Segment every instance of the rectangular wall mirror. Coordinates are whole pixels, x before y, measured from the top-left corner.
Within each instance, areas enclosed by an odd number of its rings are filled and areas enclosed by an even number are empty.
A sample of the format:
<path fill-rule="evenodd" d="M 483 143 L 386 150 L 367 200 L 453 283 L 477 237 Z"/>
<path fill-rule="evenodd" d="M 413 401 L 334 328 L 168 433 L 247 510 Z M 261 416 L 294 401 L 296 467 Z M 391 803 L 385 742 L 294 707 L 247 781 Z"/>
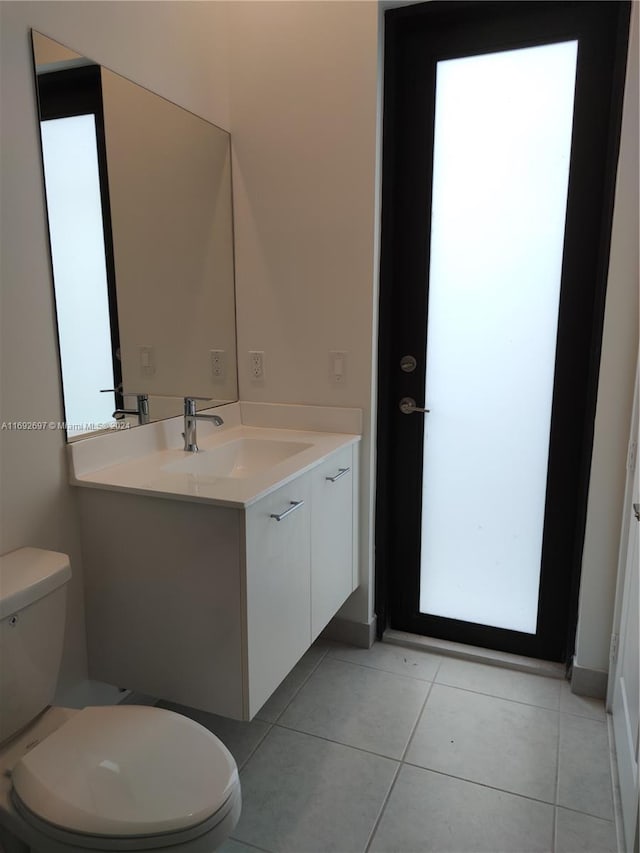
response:
<path fill-rule="evenodd" d="M 230 134 L 199 117 L 33 30 L 32 38 L 55 297 L 67 437 L 71 440 L 119 425 L 135 425 L 182 414 L 182 398 L 187 395 L 203 397 L 202 409 L 238 400 Z"/>

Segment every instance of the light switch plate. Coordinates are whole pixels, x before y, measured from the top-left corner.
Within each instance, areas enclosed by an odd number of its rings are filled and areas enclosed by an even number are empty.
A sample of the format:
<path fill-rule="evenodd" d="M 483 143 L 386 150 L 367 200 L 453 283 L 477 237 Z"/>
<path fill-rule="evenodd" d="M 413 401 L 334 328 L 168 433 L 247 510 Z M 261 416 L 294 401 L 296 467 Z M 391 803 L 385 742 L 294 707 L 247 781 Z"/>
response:
<path fill-rule="evenodd" d="M 347 352 L 343 351 L 329 351 L 329 377 L 332 384 L 336 386 L 342 386 L 346 384 Z"/>
<path fill-rule="evenodd" d="M 153 375 L 155 372 L 155 354 L 153 346 L 139 346 L 139 362 L 141 374 L 147 376 Z"/>

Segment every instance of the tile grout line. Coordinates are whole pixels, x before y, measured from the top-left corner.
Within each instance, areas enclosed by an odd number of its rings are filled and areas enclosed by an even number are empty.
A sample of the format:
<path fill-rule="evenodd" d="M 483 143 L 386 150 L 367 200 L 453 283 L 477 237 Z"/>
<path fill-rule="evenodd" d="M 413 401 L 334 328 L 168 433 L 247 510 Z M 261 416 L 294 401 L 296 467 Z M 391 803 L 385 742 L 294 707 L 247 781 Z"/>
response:
<path fill-rule="evenodd" d="M 388 802 L 395 787 L 398 776 L 402 767 L 402 763 L 398 762 L 397 766 L 387 792 L 383 800 L 371 830 L 364 849 L 364 853 L 369 853 L 375 834 L 379 826 L 386 807 Z"/>
<path fill-rule="evenodd" d="M 374 666 L 370 664 L 363 663 L 351 660 L 346 660 L 327 653 L 326 657 L 335 662 L 387 674 L 413 682 L 426 683 L 433 683 L 440 664 L 437 665 L 436 672 L 432 678 L 421 678 L 406 673 Z"/>
<path fill-rule="evenodd" d="M 406 766 L 404 760 L 408 751 L 415 732 L 423 715 L 426 705 L 435 683 L 435 678 L 439 670 L 440 664 L 439 662 L 434 675 L 434 679 L 431 683 L 414 724 L 411 730 L 388 791 L 382 803 L 366 844 L 364 853 L 368 853 L 387 806 L 396 784 L 400 772 L 403 766 Z"/>
<path fill-rule="evenodd" d="M 607 721 L 605 716 L 604 720 L 601 716 L 590 716 L 569 711 L 560 710 L 559 713 L 563 715 L 585 720 L 589 720 L 602 723 L 602 724 L 606 725 Z"/>
<path fill-rule="evenodd" d="M 339 655 L 327 652 L 327 657 L 333 660 L 337 660 L 341 662 L 360 666 L 377 671 L 405 677 L 418 681 L 431 683 L 434 679 L 412 675 L 394 670 L 385 668 L 368 663 L 350 660 L 339 656 Z M 436 673 L 440 666 L 440 661 L 436 666 Z"/>
<path fill-rule="evenodd" d="M 380 758 L 388 761 L 399 762 L 399 758 L 376 752 L 372 750 L 357 746 L 341 741 L 334 740 L 325 736 L 292 727 L 281 722 L 277 722 L 271 727 L 279 728 L 285 731 L 292 732 L 316 739 L 342 747 L 360 752 Z"/>
<path fill-rule="evenodd" d="M 572 813 L 592 818 L 592 819 L 601 821 L 601 822 L 610 824 L 615 825 L 615 820 L 613 819 L 605 818 L 600 815 L 592 814 L 594 813 L 582 811 L 574 807 L 567 806 L 559 804 L 558 803 L 557 808 L 566 811 L 572 812 Z M 623 849 L 619 853 L 626 853 Z"/>
<path fill-rule="evenodd" d="M 244 760 L 241 765 L 238 765 L 238 773 L 245 768 L 250 759 L 251 759 L 257 750 L 264 741 L 269 734 L 272 729 L 274 725 L 273 723 L 267 723 L 267 729 L 259 739 Z M 265 720 L 260 722 L 266 722 Z"/>
<path fill-rule="evenodd" d="M 268 723 L 272 726 L 276 725 L 282 716 L 317 669 L 327 656 L 329 650 L 325 648 L 325 651 L 303 679 L 286 704 L 276 717 L 275 720 L 265 720 L 258 716 L 259 710 L 255 716 L 255 718 Z"/>
<path fill-rule="evenodd" d="M 559 706 L 556 708 L 552 708 L 545 706 L 508 697 L 496 695 L 495 693 L 488 693 L 457 685 L 448 684 L 445 682 L 437 682 L 439 685 L 453 689 L 461 690 L 478 695 L 510 702 L 520 705 L 537 708 L 541 710 L 551 711 L 555 713 L 561 713 Z"/>
<path fill-rule="evenodd" d="M 591 812 L 583 811 L 577 808 L 554 803 L 548 800 L 544 800 L 514 791 L 503 788 L 499 788 L 485 783 L 458 776 L 439 770 L 411 763 L 412 762 L 402 762 L 408 766 L 423 770 L 480 787 L 486 788 L 494 791 L 556 808 L 561 808 L 568 811 L 608 823 L 615 824 L 614 820 Z M 623 849 L 620 853 L 626 853 Z"/>
<path fill-rule="evenodd" d="M 231 835 L 227 839 L 247 847 L 252 850 L 260 851 L 260 853 L 274 853 L 266 848 L 258 847 Z"/>
<path fill-rule="evenodd" d="M 555 806 L 554 802 L 542 799 L 524 794 L 504 788 L 500 788 L 486 783 L 459 776 L 436 769 L 419 765 L 406 761 L 401 762 L 407 766 L 422 770 L 472 785 L 501 793 L 554 808 Z M 580 814 L 589 814 L 583 812 Z M 594 817 L 594 815 L 587 815 Z"/>
<path fill-rule="evenodd" d="M 442 661 L 441 660 L 436 669 L 433 680 L 427 692 L 427 694 L 420 710 L 417 716 L 416 721 L 411 731 L 404 750 L 401 756 L 400 761 L 401 764 L 407 763 L 406 758 L 411 743 L 422 718 L 429 698 L 433 690 Z"/>
<path fill-rule="evenodd" d="M 489 693 L 458 685 L 449 684 L 445 682 L 434 682 L 442 686 L 454 689 L 462 690 L 466 692 L 510 702 L 517 704 L 549 711 L 563 715 L 600 722 L 606 725 L 606 720 L 599 716 L 582 714 L 570 711 L 562 710 L 561 705 L 555 708 L 526 701 L 498 695 L 494 693 Z"/>

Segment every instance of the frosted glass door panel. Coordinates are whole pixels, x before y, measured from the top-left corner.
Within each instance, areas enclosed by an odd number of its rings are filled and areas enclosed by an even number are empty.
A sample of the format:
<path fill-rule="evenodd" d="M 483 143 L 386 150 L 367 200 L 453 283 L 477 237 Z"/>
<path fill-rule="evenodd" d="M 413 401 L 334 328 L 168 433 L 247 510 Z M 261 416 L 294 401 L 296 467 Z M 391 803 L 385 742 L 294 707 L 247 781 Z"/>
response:
<path fill-rule="evenodd" d="M 96 139 L 95 120 L 92 114 L 49 120 L 41 123 L 41 132 L 52 260 L 53 265 L 67 428 L 69 436 L 113 425 L 113 395 L 100 394 L 100 389 L 114 386 L 103 225 Z"/>
<path fill-rule="evenodd" d="M 534 634 L 536 630 L 551 411 L 578 42 L 563 43 L 438 62 L 437 69 L 426 375 L 426 414 L 424 456 L 420 610 L 424 613 Z"/>

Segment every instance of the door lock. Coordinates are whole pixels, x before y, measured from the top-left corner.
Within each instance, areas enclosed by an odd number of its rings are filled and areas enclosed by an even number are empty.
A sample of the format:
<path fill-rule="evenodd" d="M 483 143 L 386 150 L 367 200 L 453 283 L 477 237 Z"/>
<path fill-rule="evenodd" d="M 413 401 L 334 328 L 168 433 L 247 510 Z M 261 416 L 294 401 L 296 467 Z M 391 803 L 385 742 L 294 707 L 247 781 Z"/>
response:
<path fill-rule="evenodd" d="M 406 373 L 410 373 L 414 372 L 417 366 L 417 362 L 415 358 L 411 355 L 406 355 L 401 358 L 400 363 L 401 370 Z"/>
<path fill-rule="evenodd" d="M 401 399 L 399 405 L 400 411 L 404 414 L 408 415 L 416 412 L 421 413 L 428 413 L 430 410 L 426 408 L 418 407 L 414 399 L 410 397 L 405 397 Z"/>

